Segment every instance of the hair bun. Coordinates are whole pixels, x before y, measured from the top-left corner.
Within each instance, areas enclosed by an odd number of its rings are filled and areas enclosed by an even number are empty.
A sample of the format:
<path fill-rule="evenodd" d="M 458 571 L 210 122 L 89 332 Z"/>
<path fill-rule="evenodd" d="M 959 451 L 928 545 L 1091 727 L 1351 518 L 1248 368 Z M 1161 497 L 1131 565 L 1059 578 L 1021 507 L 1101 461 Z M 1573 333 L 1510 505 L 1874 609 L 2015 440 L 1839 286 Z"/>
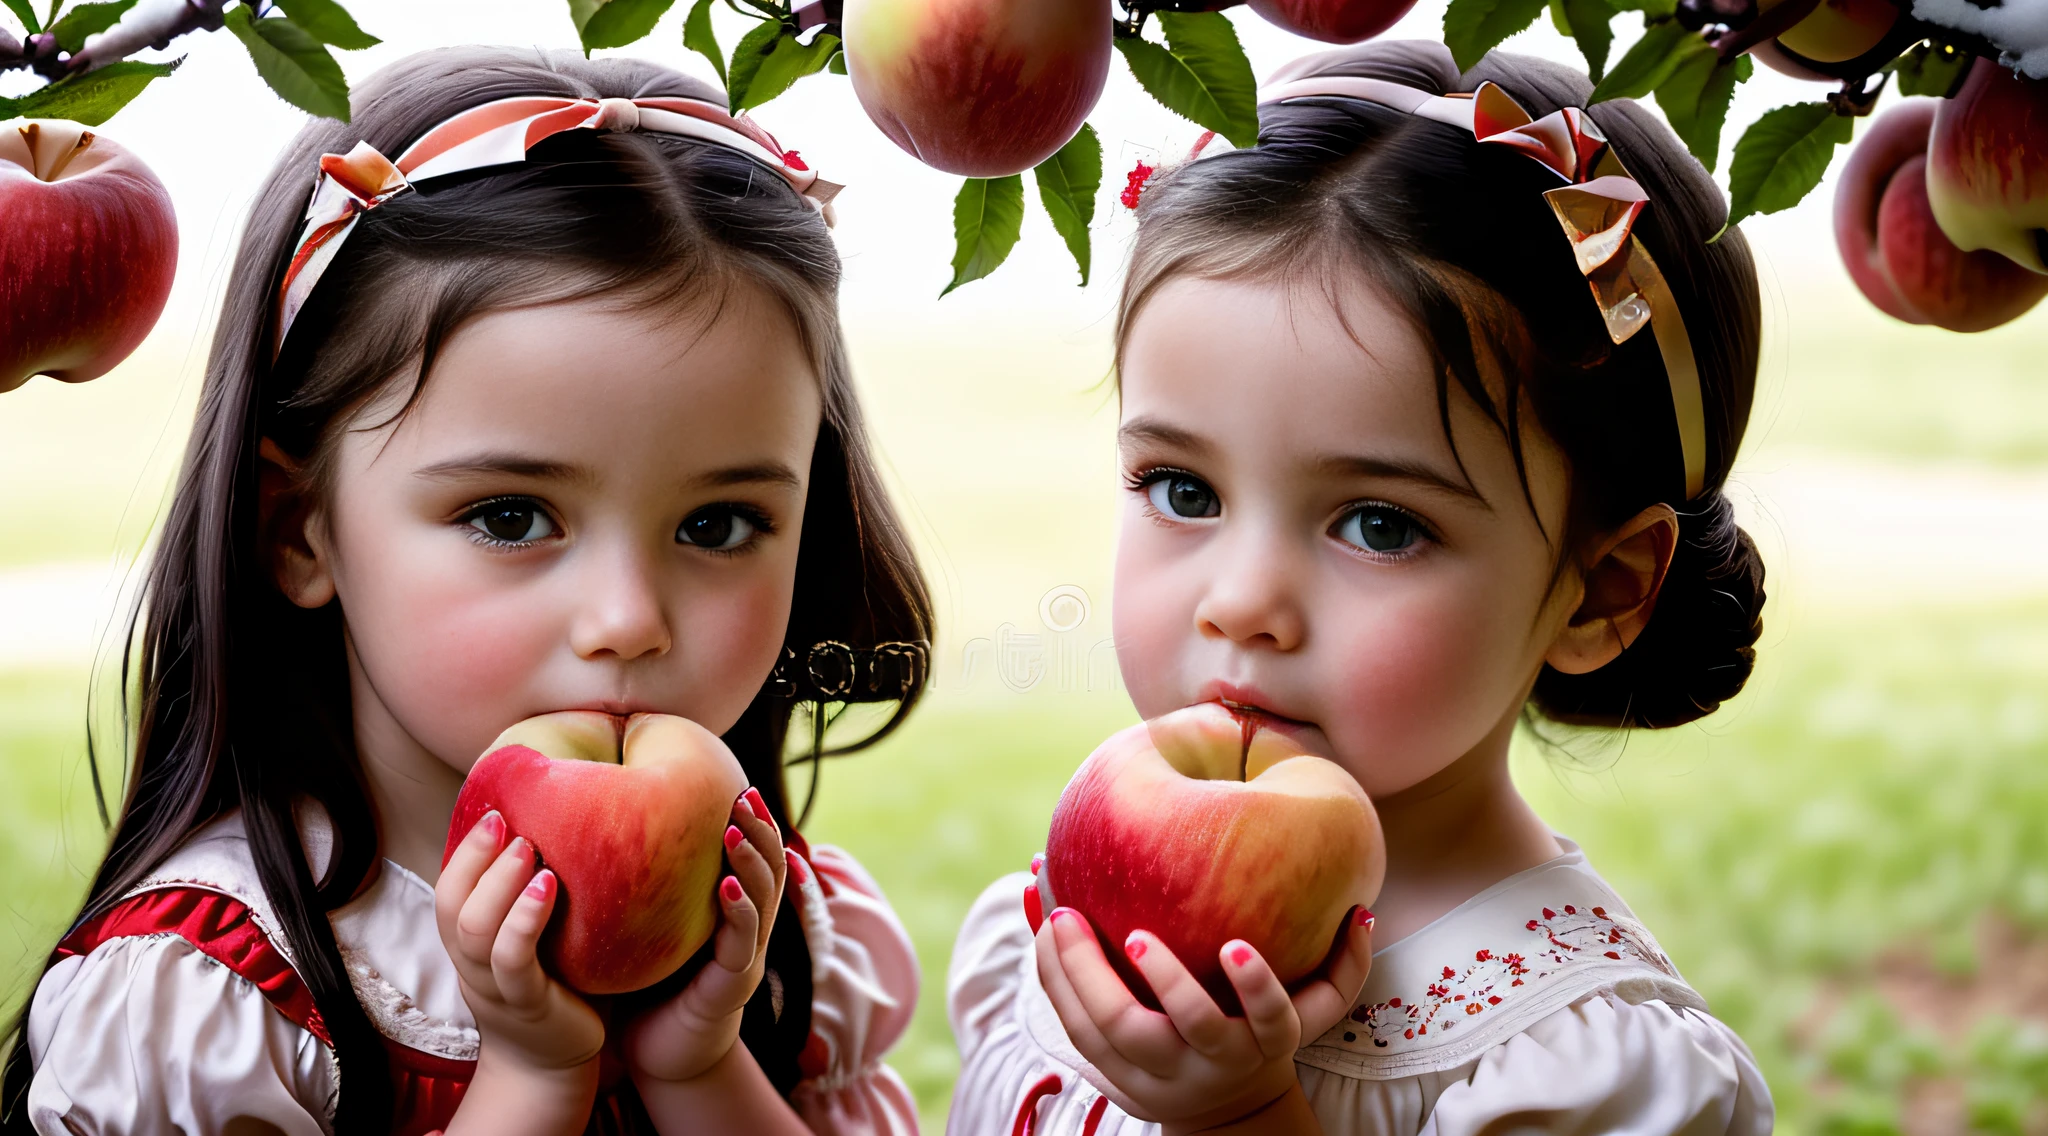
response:
<path fill-rule="evenodd" d="M 1709 714 L 1741 690 L 1752 672 L 1765 595 L 1763 562 L 1751 538 L 1735 522 L 1731 503 L 1717 490 L 1699 501 L 1697 511 L 1679 513 L 1679 539 L 1650 620 L 1631 646 L 1605 666 L 1585 674 L 1566 674 L 1545 666 L 1535 685 L 1531 701 L 1545 717 L 1572 725 L 1660 728 L 1682 725 Z"/>

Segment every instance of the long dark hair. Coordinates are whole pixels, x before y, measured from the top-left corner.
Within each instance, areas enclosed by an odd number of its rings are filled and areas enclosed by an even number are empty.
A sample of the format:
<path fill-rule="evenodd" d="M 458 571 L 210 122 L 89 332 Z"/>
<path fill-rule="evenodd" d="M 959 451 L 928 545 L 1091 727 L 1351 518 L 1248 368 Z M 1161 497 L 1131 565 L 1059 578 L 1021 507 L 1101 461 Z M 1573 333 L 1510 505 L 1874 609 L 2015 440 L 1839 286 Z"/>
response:
<path fill-rule="evenodd" d="M 799 654 L 822 640 L 858 647 L 931 639 L 932 608 L 914 557 L 870 455 L 837 320 L 839 261 L 823 220 L 785 183 L 734 151 L 669 135 L 568 131 L 535 147 L 526 163 L 432 184 L 366 214 L 296 320 L 284 352 L 274 360 L 276 288 L 308 198 L 318 155 L 345 152 L 360 139 L 393 156 L 435 124 L 470 106 L 517 94 L 577 97 L 722 96 L 709 86 L 649 63 L 548 52 L 466 48 L 415 54 L 357 87 L 352 124 L 317 119 L 300 132 L 257 197 L 234 265 L 185 462 L 134 621 L 134 745 L 125 803 L 78 923 L 100 915 L 203 823 L 239 808 L 261 884 L 346 1068 L 335 1120 L 340 1132 L 386 1130 L 392 1107 L 384 1044 L 355 997 L 326 915 L 355 895 L 378 861 L 379 833 L 355 754 L 340 605 L 302 611 L 272 583 L 257 508 L 258 441 L 267 437 L 305 464 L 318 494 L 333 441 L 352 413 L 394 381 L 426 382 L 438 351 L 465 321 L 491 310 L 604 295 L 633 303 L 720 302 L 730 286 L 754 286 L 785 306 L 816 369 L 824 393 L 786 643 Z M 809 1030 L 809 960 L 798 919 L 786 902 L 769 947 L 769 964 L 788 979 L 774 1008 L 765 982 L 744 1017 L 742 1039 L 786 1094 Z M 790 829 L 782 750 L 795 704 L 762 676 L 763 689 L 725 738 L 785 830 Z M 325 807 L 336 845 L 323 879 L 313 879 L 292 816 L 304 799 Z M 24 1031 L 17 1030 L 1 1105 L 19 1101 L 28 1081 Z M 894 728 L 920 694 L 923 673 L 912 674 L 894 713 L 869 742 Z M 26 1131 L 25 1109 L 12 1108 L 5 1128 Z"/>
<path fill-rule="evenodd" d="M 1718 188 L 1663 124 L 1629 99 L 1604 102 L 1587 109 L 1651 201 L 1634 229 L 1666 276 L 1684 319 L 1698 367 L 1706 420 L 1706 486 L 1688 500 L 1669 385 L 1653 336 L 1643 333 L 1614 346 L 1542 192 L 1558 183 L 1541 166 L 1507 147 L 1480 145 L 1469 132 L 1365 101 L 1331 97 L 1263 106 L 1257 147 L 1193 162 L 1163 174 L 1140 196 L 1138 234 L 1119 312 L 1118 344 L 1160 285 L 1177 276 L 1313 279 L 1335 272 L 1364 272 L 1404 309 L 1434 354 L 1445 435 L 1453 390 L 1470 397 L 1506 438 L 1522 468 L 1519 424 L 1525 405 L 1568 458 L 1572 494 L 1557 567 L 1581 541 L 1663 501 L 1679 512 L 1679 542 L 1648 626 L 1612 663 L 1584 675 L 1542 668 L 1530 705 L 1549 719 L 1577 725 L 1667 727 L 1698 719 L 1741 690 L 1751 672 L 1763 601 L 1763 565 L 1722 490 L 1749 418 L 1759 358 L 1761 306 L 1754 266 L 1740 231 L 1722 231 L 1727 209 Z M 1490 79 L 1538 118 L 1566 106 L 1585 107 L 1591 86 L 1584 74 L 1544 61 L 1496 52 L 1462 75 L 1441 43 L 1378 42 L 1306 58 L 1283 70 L 1278 80 L 1338 74 L 1389 80 L 1435 95 L 1471 91 Z"/>

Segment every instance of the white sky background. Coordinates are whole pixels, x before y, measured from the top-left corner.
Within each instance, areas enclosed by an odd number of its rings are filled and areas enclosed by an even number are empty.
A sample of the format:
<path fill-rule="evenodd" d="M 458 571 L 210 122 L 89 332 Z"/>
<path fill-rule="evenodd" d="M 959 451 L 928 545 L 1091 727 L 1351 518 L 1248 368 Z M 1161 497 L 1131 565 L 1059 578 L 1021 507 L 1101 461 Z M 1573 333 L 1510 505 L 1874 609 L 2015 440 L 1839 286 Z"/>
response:
<path fill-rule="evenodd" d="M 988 320 L 1015 321 L 1077 333 L 1107 321 L 1131 222 L 1113 196 L 1136 160 L 1182 155 L 1200 131 L 1155 104 L 1133 81 L 1118 56 L 1094 122 L 1103 139 L 1108 164 L 1097 212 L 1095 285 L 1081 291 L 1071 260 L 1037 207 L 1033 186 L 1024 236 L 1008 265 L 939 303 L 932 302 L 948 279 L 952 247 L 951 202 L 960 180 L 924 167 L 895 147 L 865 118 L 845 78 L 827 74 L 806 79 L 755 115 L 824 175 L 849 187 L 839 201 L 837 237 L 847 263 L 846 309 L 856 328 L 873 320 L 909 321 L 895 331 L 986 328 Z M 265 88 L 237 41 L 224 33 L 187 35 L 162 56 L 188 55 L 182 71 L 155 86 L 102 129 L 140 154 L 169 186 L 181 219 L 184 257 L 172 304 L 159 333 L 206 326 L 249 198 L 304 116 Z M 416 50 L 464 42 L 571 48 L 577 42 L 565 0 L 344 0 L 363 28 L 385 42 L 365 52 L 335 52 L 352 81 Z M 1846 285 L 1827 234 L 1829 183 L 1798 209 L 1746 225 L 1784 289 L 1810 282 L 1838 290 Z M 1745 123 L 1776 103 L 1821 98 L 1827 87 L 1788 80 L 1760 67 L 1757 78 L 1740 91 L 1724 140 L 1724 155 Z M 1230 12 L 1258 75 L 1323 45 L 1291 36 L 1240 7 Z M 653 58 L 709 78 L 708 63 L 681 47 L 682 0 L 648 38 L 616 53 Z M 1582 66 L 1574 46 L 1542 20 L 1506 46 Z M 1387 38 L 1440 38 L 1443 4 L 1422 0 Z M 728 51 L 749 24 L 720 7 L 719 34 Z M 31 85 L 24 74 L 0 76 L 0 94 Z M 1633 16 L 1624 16 L 1615 59 L 1635 33 Z"/>

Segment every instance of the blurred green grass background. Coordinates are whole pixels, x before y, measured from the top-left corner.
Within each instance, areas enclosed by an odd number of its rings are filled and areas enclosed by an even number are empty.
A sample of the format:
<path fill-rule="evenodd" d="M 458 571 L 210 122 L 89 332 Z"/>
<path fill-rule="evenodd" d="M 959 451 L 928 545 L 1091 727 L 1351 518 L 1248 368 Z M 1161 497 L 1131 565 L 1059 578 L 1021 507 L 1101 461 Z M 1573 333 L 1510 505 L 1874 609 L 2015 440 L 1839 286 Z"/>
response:
<path fill-rule="evenodd" d="M 1771 1080 L 1785 1133 L 2041 1132 L 2048 1103 L 2048 586 L 1972 594 L 1931 566 L 1908 594 L 1841 589 L 1821 570 L 1838 559 L 1773 559 L 1773 601 L 1751 691 L 1702 724 L 1663 734 L 1518 743 L 1516 775 L 1546 818 L 1585 846 L 1715 1008 L 1751 1043 Z M 809 836 L 849 847 L 873 870 L 915 936 L 927 979 L 913 1031 L 893 1056 L 938 1131 L 957 1064 L 944 1018 L 943 985 L 953 934 L 968 903 L 992 877 L 1026 863 L 1068 773 L 1099 739 L 1134 717 L 1104 665 L 1114 489 L 1105 333 L 1102 328 L 935 329 L 920 339 L 857 339 L 856 359 L 883 452 L 928 559 L 944 622 L 932 698 L 899 735 L 870 753 L 829 765 Z M 1744 469 L 1784 478 L 1809 468 L 1876 469 L 1904 482 L 1961 469 L 1986 484 L 2033 485 L 2048 465 L 2048 322 L 2039 314 L 1994 334 L 1966 338 L 1893 325 L 1854 305 L 1807 308 L 1778 318 Z M 53 565 L 116 570 L 142 546 L 182 439 L 198 377 L 190 354 L 144 356 L 89 388 L 58 388 L 44 380 L 0 399 L 1 590 Z M 101 845 L 84 758 L 86 658 L 0 663 L 0 1000 L 15 1006 L 77 898 Z M 1923 500 L 1869 529 L 1867 557 L 1912 566 L 1932 548 L 1994 547 L 2011 533 L 1956 524 Z M 1090 605 L 1073 631 L 1050 631 L 1039 604 L 1063 585 Z M 1801 549 L 1795 515 L 1758 539 Z"/>

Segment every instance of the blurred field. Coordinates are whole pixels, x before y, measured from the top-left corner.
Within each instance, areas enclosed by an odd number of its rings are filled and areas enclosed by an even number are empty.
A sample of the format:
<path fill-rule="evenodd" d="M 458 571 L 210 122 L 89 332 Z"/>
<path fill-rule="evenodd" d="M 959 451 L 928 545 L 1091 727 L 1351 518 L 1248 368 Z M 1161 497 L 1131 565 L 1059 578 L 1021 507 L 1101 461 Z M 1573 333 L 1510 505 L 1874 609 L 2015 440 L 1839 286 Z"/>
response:
<path fill-rule="evenodd" d="M 1588 849 L 1718 1011 L 1753 1044 L 1771 1080 L 1787 1134 L 2042 1132 L 2048 1109 L 2048 580 L 2007 579 L 1993 590 L 1965 570 L 2037 535 L 1985 500 L 1947 502 L 1927 492 L 1894 507 L 1890 494 L 1933 485 L 2029 493 L 2048 471 L 2048 318 L 1968 339 L 1888 325 L 1866 310 L 1802 297 L 1798 320 L 1778 314 L 1743 476 L 1774 572 L 1773 603 L 1753 689 L 1703 725 L 1660 736 L 1568 739 L 1564 753 L 1524 743 L 1517 774 L 1546 817 Z M 1029 858 L 1067 773 L 1099 738 L 1131 718 L 1106 651 L 1113 486 L 1102 326 L 998 327 L 984 314 L 958 308 L 917 340 L 857 336 L 857 361 L 877 433 L 940 596 L 943 623 L 934 696 L 902 734 L 874 752 L 829 766 L 810 836 L 847 845 L 871 867 L 915 935 L 927 977 L 915 1029 L 892 1060 L 912 1082 L 936 1132 L 956 1066 L 941 1004 L 945 967 L 960 914 L 985 883 Z M 0 548 L 0 1002 L 14 1005 L 84 884 L 100 841 L 82 756 L 88 650 L 113 612 L 122 566 L 142 545 L 177 454 L 196 381 L 196 359 L 181 351 L 144 358 L 83 389 L 38 382 L 0 400 Z M 1824 491 L 1800 513 L 1772 487 L 1808 485 L 1829 469 L 1859 511 L 1844 523 Z M 52 655 L 19 629 L 42 619 L 80 646 Z M 1813 516 L 1834 524 L 1826 549 L 1805 543 Z M 1084 611 L 1040 607 L 1057 588 Z"/>

